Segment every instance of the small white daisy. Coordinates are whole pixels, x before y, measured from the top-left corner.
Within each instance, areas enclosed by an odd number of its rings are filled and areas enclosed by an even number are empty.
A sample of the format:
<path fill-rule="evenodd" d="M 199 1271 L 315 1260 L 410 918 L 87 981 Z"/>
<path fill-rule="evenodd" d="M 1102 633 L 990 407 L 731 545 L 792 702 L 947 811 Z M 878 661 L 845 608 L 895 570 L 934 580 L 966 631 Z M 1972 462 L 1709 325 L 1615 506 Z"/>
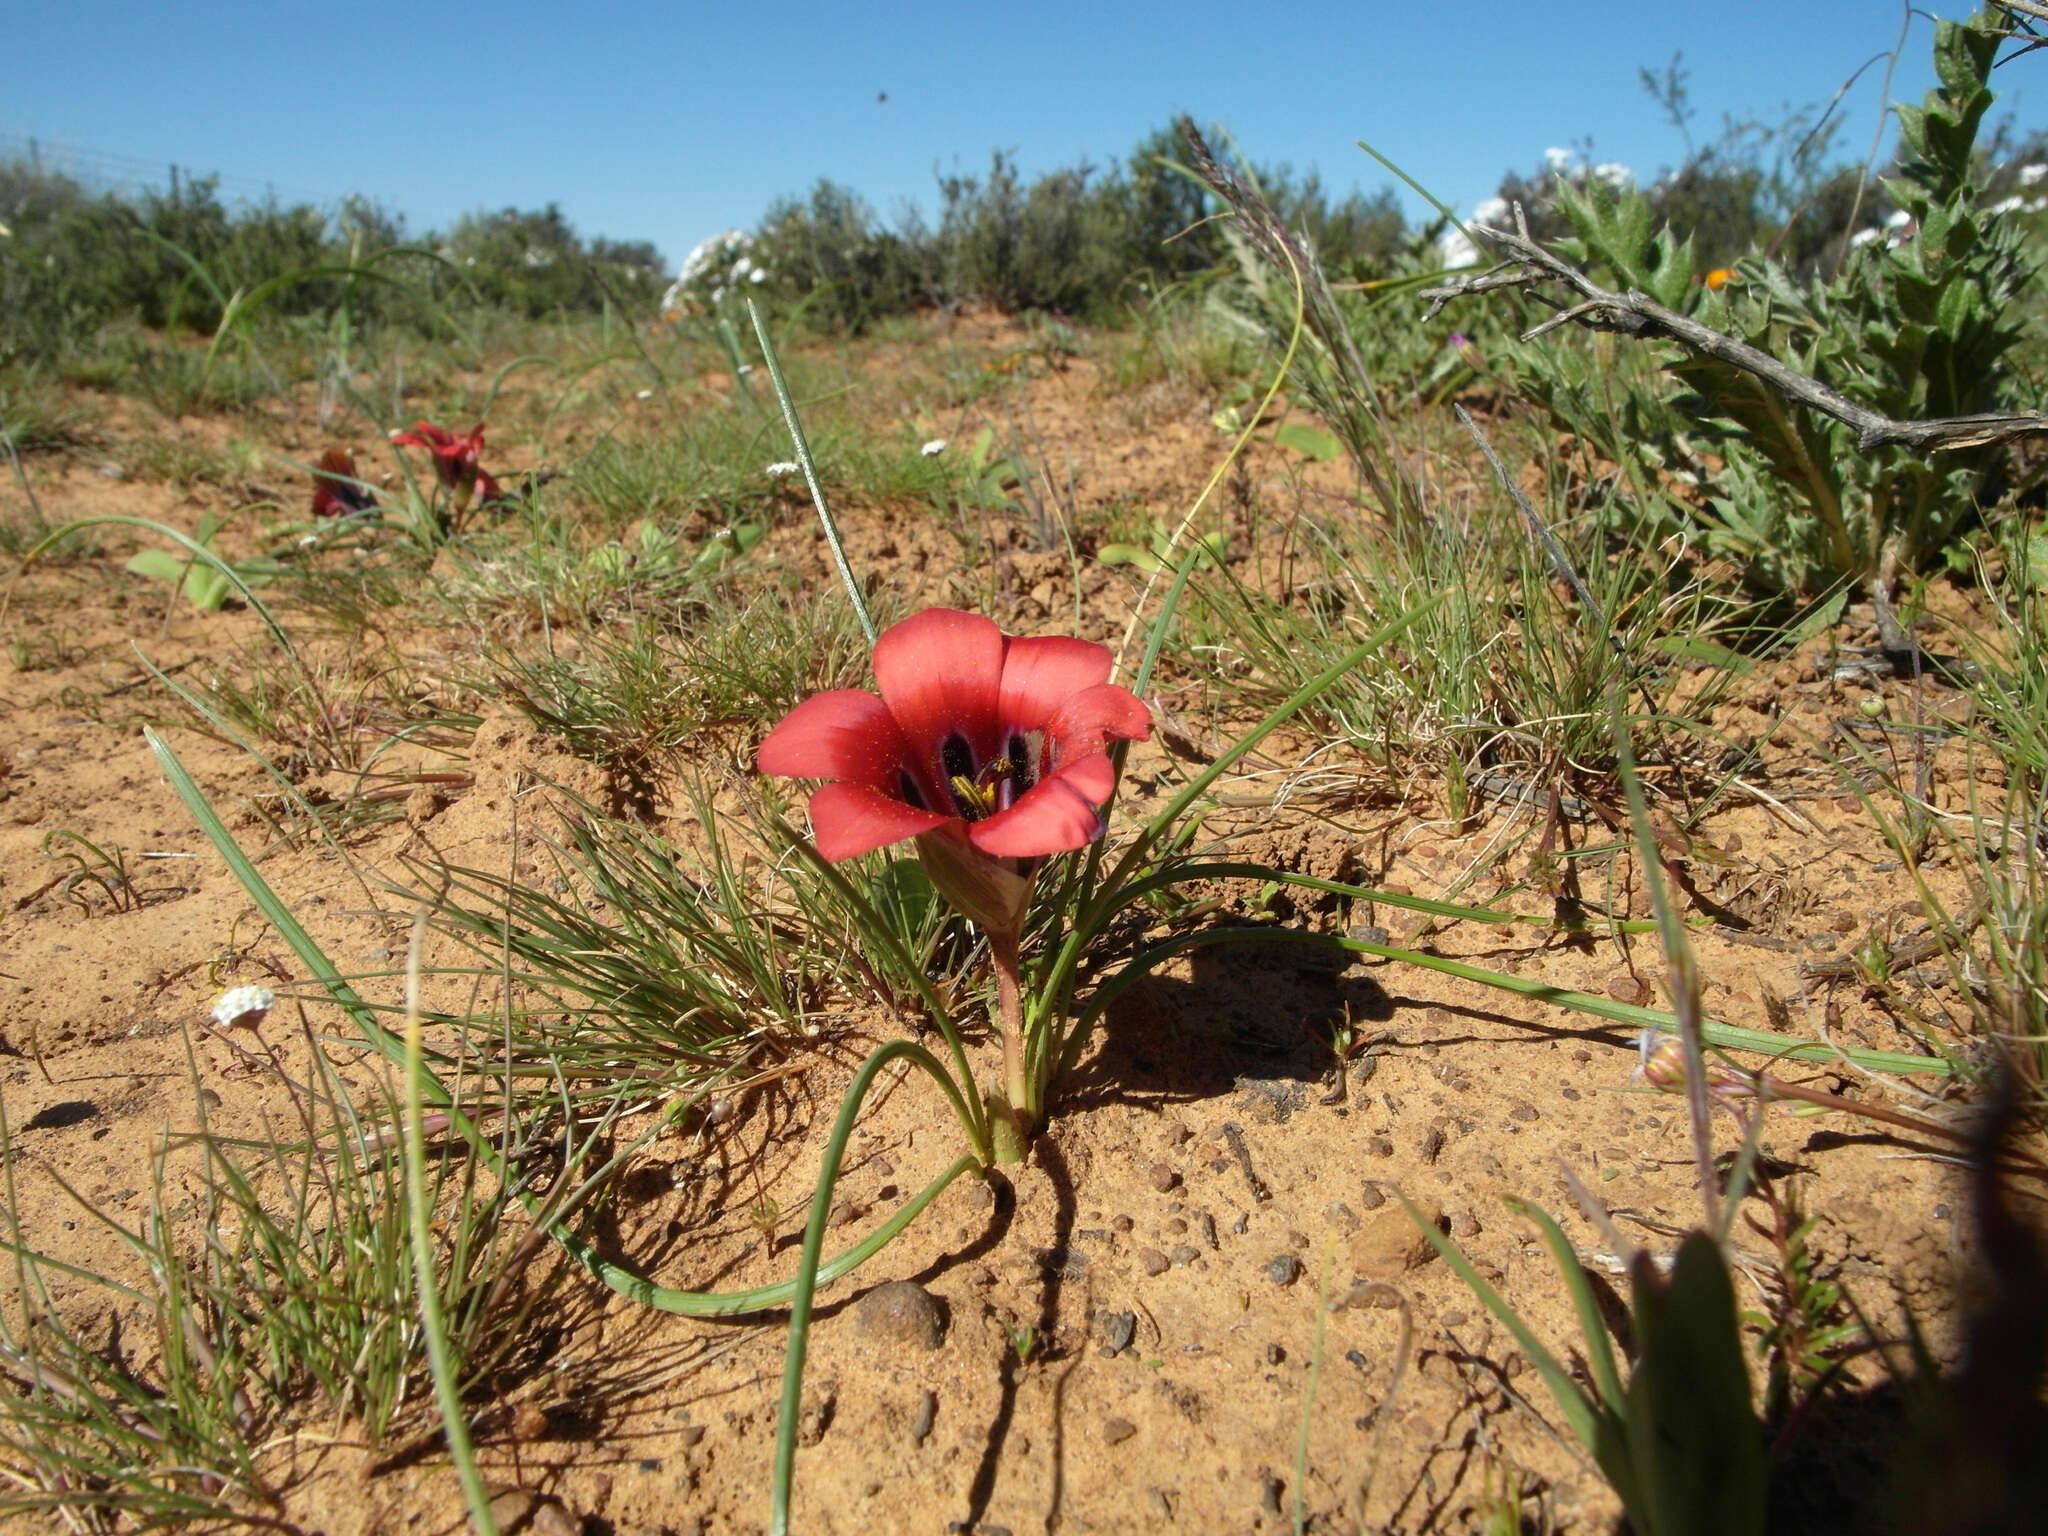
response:
<path fill-rule="evenodd" d="M 783 478 L 797 474 L 800 466 L 796 462 L 784 461 L 778 461 L 765 466 L 763 473 L 767 478 Z"/>
<path fill-rule="evenodd" d="M 936 456 L 944 452 L 948 445 L 948 441 L 942 438 L 931 440 L 923 444 L 920 450 L 921 455 L 928 458 Z"/>

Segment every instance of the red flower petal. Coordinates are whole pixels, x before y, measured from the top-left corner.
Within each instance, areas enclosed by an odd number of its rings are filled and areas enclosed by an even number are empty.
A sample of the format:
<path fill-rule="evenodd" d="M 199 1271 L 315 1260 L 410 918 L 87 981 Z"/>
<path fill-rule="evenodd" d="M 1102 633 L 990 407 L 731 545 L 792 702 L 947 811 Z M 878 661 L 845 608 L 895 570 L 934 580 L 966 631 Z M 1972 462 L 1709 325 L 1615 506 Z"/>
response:
<path fill-rule="evenodd" d="M 949 734 L 960 733 L 983 762 L 995 754 L 1005 641 L 997 625 L 984 617 L 946 609 L 929 609 L 893 626 L 879 638 L 872 661 L 879 690 L 910 748 L 934 784 L 945 783 L 940 749 Z"/>
<path fill-rule="evenodd" d="M 769 775 L 847 781 L 895 794 L 898 774 L 909 762 L 909 752 L 896 721 L 880 698 L 857 690 L 833 690 L 806 698 L 767 735 L 756 757 L 760 771 Z"/>
<path fill-rule="evenodd" d="M 1065 701 L 1081 691 L 1106 683 L 1113 666 L 1113 655 L 1106 647 L 1068 637 L 1029 637 L 1010 640 L 1004 659 L 999 704 L 1000 722 L 1005 729 L 1041 730 Z"/>
<path fill-rule="evenodd" d="M 1100 836 L 1104 826 L 1097 804 L 1090 796 L 1103 777 L 1090 765 L 1098 762 L 1108 770 L 1108 760 L 1098 755 L 1073 766 L 1082 772 L 1064 771 L 1034 786 L 1010 808 L 967 828 L 970 841 L 984 853 L 1005 858 L 1032 858 L 1083 848 Z M 1108 788 L 1113 791 L 1113 770 Z"/>
<path fill-rule="evenodd" d="M 813 794 L 809 804 L 815 847 L 825 859 L 836 863 L 941 827 L 958 818 L 921 811 L 868 786 L 852 783 L 830 783 Z"/>
<path fill-rule="evenodd" d="M 427 421 L 420 419 L 410 431 L 395 431 L 390 436 L 390 441 L 396 444 L 419 447 L 434 450 L 444 449 L 455 441 L 454 434 Z"/>
<path fill-rule="evenodd" d="M 1116 785 L 1116 767 L 1106 754 L 1097 752 L 1058 768 L 1052 776 L 1053 780 L 1067 784 L 1095 806 L 1106 806 L 1113 796 Z"/>
<path fill-rule="evenodd" d="M 1105 683 L 1076 692 L 1057 707 L 1044 727 L 1057 764 L 1100 751 L 1112 740 L 1146 740 L 1150 733 L 1150 717 L 1145 705 L 1125 688 Z"/>

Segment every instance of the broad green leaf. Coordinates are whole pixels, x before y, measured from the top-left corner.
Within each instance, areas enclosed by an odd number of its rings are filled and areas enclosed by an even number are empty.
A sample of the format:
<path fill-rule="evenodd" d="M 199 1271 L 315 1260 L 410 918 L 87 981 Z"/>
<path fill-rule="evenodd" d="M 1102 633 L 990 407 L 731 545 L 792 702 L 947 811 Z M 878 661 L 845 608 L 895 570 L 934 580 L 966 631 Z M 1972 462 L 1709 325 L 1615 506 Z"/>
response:
<path fill-rule="evenodd" d="M 1638 1354 L 1627 1390 L 1627 1433 L 1641 1507 L 1633 1511 L 1647 1536 L 1764 1536 L 1766 1473 L 1762 1432 L 1752 1404 L 1733 1289 L 1720 1250 L 1708 1235 L 1695 1231 L 1682 1244 L 1668 1280 L 1658 1275 L 1648 1254 L 1638 1254 L 1633 1291 Z"/>
<path fill-rule="evenodd" d="M 1314 462 L 1328 462 L 1337 459 L 1343 451 L 1339 439 L 1331 432 L 1310 422 L 1296 420 L 1283 423 L 1275 430 L 1274 439 L 1276 445 L 1301 453 Z"/>
<path fill-rule="evenodd" d="M 125 569 L 130 573 L 173 584 L 180 583 L 190 563 L 162 550 L 149 549 L 138 552 L 127 562 Z"/>

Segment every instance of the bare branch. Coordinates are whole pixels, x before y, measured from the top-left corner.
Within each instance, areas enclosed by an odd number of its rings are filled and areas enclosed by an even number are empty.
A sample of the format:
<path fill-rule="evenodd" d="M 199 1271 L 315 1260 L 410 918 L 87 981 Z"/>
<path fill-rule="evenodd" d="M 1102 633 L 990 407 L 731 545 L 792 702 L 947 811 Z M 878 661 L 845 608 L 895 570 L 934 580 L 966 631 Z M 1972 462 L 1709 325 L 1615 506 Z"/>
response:
<path fill-rule="evenodd" d="M 2048 4 L 2041 3 L 2041 0 L 1991 0 L 1996 8 L 2013 14 L 2027 17 L 2037 20 L 2048 21 Z"/>
<path fill-rule="evenodd" d="M 1988 413 L 1920 421 L 1895 420 L 1858 404 L 1755 347 L 1672 310 L 1639 292 L 1613 293 L 1521 232 L 1485 228 L 1474 231 L 1507 254 L 1510 260 L 1487 271 L 1422 291 L 1432 302 L 1425 318 L 1433 317 L 1452 299 L 1509 287 L 1530 288 L 1555 281 L 1574 291 L 1582 302 L 1532 330 L 1522 339 L 1529 340 L 1569 319 L 1593 329 L 1630 335 L 1645 340 L 1669 340 L 1753 375 L 1789 399 L 1841 422 L 1855 431 L 1860 450 L 1895 444 L 1923 452 L 2002 444 L 2048 433 L 2048 415 Z"/>

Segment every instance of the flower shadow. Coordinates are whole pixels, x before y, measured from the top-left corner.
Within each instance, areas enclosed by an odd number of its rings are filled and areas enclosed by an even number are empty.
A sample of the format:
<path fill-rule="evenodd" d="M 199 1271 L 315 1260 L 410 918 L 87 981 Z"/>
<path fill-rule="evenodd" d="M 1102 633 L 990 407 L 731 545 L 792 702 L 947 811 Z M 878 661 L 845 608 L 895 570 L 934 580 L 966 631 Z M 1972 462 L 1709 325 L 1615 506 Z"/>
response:
<path fill-rule="evenodd" d="M 1366 1028 L 1392 1020 L 1396 1005 L 1378 979 L 1349 967 L 1342 953 L 1306 945 L 1244 941 L 1197 949 L 1189 955 L 1183 976 L 1156 974 L 1139 983 L 1105 1010 L 1093 1045 L 1061 1093 L 1062 1107 L 1077 1110 L 1112 1104 L 1160 1106 L 1222 1097 L 1250 1081 L 1307 1087 L 1323 1082 L 1337 1067 L 1336 1033 L 1345 1027 Z"/>

